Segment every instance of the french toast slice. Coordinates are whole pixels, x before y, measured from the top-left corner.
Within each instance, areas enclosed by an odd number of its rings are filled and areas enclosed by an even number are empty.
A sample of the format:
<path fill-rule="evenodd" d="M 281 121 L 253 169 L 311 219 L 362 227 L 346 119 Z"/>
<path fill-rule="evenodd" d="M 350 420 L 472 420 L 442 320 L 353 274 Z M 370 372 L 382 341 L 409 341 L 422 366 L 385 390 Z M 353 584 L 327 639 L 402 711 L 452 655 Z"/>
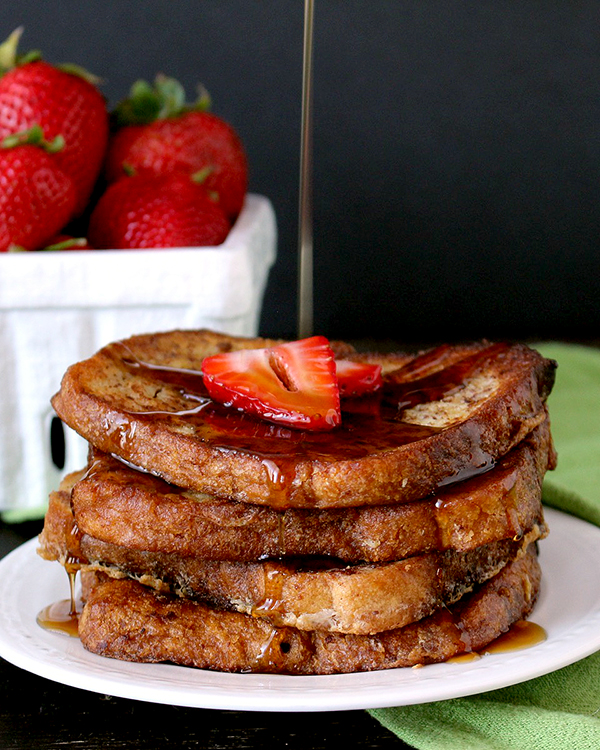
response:
<path fill-rule="evenodd" d="M 203 601 L 220 609 L 230 609 L 266 619 L 275 625 L 307 630 L 362 634 L 371 634 L 403 626 L 427 616 L 440 606 L 450 606 L 475 587 L 495 575 L 509 562 L 518 558 L 531 543 L 546 536 L 547 528 L 540 521 L 519 540 L 500 540 L 463 553 L 451 551 L 421 555 L 394 562 L 344 565 L 330 560 L 271 561 L 248 563 L 202 560 L 170 554 L 149 554 L 83 538 L 81 549 L 89 564 L 82 567 L 101 570 L 113 577 L 129 577 L 155 589 Z"/>
<path fill-rule="evenodd" d="M 479 584 L 496 574 L 509 562 L 519 557 L 531 543 L 546 536 L 547 531 L 541 514 L 523 536 L 495 541 L 466 552 L 448 551 L 419 555 L 392 562 L 346 564 L 336 559 L 308 557 L 244 563 L 201 559 L 178 554 L 137 550 L 100 541 L 85 534 L 75 534 L 68 492 L 53 493 L 38 551 L 43 557 L 77 565 L 82 570 L 100 570 L 113 577 L 129 577 L 157 590 L 204 601 L 219 608 L 236 610 L 267 619 L 277 625 L 307 630 L 369 634 L 402 626 L 428 615 L 438 607 L 450 605 Z"/>
<path fill-rule="evenodd" d="M 444 347 L 415 356 L 397 354 L 397 369 L 387 355 L 382 394 L 375 399 L 361 399 L 359 404 L 346 404 L 341 426 L 326 434 L 289 429 L 267 423 L 211 402 L 204 390 L 200 370 L 203 358 L 220 351 L 271 345 L 263 339 L 243 339 L 205 331 L 174 331 L 138 336 L 106 346 L 89 359 L 69 367 L 52 402 L 59 417 L 101 451 L 115 455 L 182 488 L 252 504 L 306 508 L 347 507 L 404 503 L 422 498 L 443 486 L 489 468 L 546 418 L 544 403 L 553 383 L 555 364 L 524 345 L 482 343 L 464 347 Z M 360 357 L 339 345 L 338 356 Z"/>
<path fill-rule="evenodd" d="M 196 601 L 160 594 L 130 579 L 115 580 L 93 573 L 87 575 L 84 584 L 86 602 L 79 620 L 79 636 L 84 647 L 94 653 L 116 659 L 139 662 L 166 662 L 220 671 L 298 674 L 327 674 L 388 669 L 443 661 L 466 652 L 482 652 L 489 643 L 531 612 L 539 591 L 541 573 L 533 544 L 523 556 L 507 565 L 494 577 L 450 608 L 442 607 L 428 617 L 404 627 L 372 635 L 339 634 L 274 626 L 264 619 L 241 613 L 217 610 Z"/>
<path fill-rule="evenodd" d="M 91 449 L 89 465 L 83 478 L 71 487 L 71 504 L 79 532 L 104 542 L 134 549 L 208 559 L 248 561 L 289 556 L 326 556 L 349 562 L 386 562 L 437 550 L 468 551 L 487 543 L 521 535 L 541 518 L 541 483 L 546 470 L 554 467 L 555 459 L 548 420 L 546 420 L 486 473 L 442 489 L 428 498 L 405 504 L 351 508 L 281 510 L 221 499 L 177 488 L 150 474 L 137 471 L 108 455 Z"/>

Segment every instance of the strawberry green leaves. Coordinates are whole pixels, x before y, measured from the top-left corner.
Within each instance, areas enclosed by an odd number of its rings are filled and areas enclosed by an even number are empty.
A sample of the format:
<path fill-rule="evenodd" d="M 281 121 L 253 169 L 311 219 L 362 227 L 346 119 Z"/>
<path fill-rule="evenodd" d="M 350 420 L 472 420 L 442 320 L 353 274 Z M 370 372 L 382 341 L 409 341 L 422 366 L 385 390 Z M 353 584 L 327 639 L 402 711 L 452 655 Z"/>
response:
<path fill-rule="evenodd" d="M 174 78 L 160 74 L 155 77 L 154 85 L 142 79 L 135 82 L 131 87 L 128 97 L 119 102 L 115 108 L 113 116 L 118 127 L 129 125 L 142 125 L 151 123 L 157 120 L 176 117 L 190 110 L 208 111 L 212 102 L 208 93 L 201 85 L 198 90 L 198 99 L 191 105 L 187 105 L 185 90 L 181 83 Z"/>

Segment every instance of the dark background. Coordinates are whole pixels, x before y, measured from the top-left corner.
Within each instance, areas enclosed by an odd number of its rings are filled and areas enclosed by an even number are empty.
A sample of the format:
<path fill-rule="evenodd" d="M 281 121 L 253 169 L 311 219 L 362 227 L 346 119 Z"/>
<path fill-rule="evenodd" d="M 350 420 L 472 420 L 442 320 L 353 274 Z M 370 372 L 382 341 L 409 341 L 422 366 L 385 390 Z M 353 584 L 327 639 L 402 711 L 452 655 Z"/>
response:
<path fill-rule="evenodd" d="M 600 6 L 594 0 L 438 2 L 434 0 L 316 0 L 314 75 L 314 181 L 315 331 L 329 336 L 414 342 L 486 336 L 492 338 L 597 337 L 600 321 L 598 300 L 600 197 Z M 112 0 L 20 0 L 0 5 L 0 36 L 5 37 L 16 25 L 26 25 L 22 48 L 40 47 L 51 62 L 76 61 L 104 78 L 103 90 L 111 105 L 125 95 L 135 78 L 152 79 L 159 70 L 181 79 L 192 98 L 196 82 L 203 82 L 213 96 L 213 110 L 236 126 L 246 145 L 251 165 L 250 189 L 271 197 L 278 215 L 280 252 L 265 297 L 262 334 L 294 337 L 296 322 L 296 271 L 303 0 L 150 0 L 131 2 Z"/>

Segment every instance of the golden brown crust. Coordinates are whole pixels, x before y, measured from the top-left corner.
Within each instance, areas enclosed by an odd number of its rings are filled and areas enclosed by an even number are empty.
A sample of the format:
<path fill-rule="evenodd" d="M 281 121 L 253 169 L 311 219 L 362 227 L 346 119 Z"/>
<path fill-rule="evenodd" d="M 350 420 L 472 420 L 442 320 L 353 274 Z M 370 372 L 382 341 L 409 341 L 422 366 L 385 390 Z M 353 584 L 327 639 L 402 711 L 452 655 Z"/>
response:
<path fill-rule="evenodd" d="M 450 605 L 478 584 L 493 576 L 508 562 L 517 558 L 532 541 L 544 537 L 548 531 L 540 518 L 523 537 L 492 542 L 467 552 L 450 551 L 420 555 L 389 563 L 347 565 L 331 559 L 299 558 L 295 560 L 273 560 L 251 563 L 206 560 L 170 553 L 142 551 L 103 542 L 85 535 L 75 535 L 68 491 L 63 490 L 52 495 L 40 543 L 40 554 L 47 559 L 78 561 L 82 570 L 103 570 L 113 577 L 130 577 L 159 590 L 206 601 L 222 608 L 234 609 L 268 619 L 276 625 L 288 625 L 304 630 L 327 630 L 331 632 L 372 633 L 399 627 L 426 616 L 442 604 Z"/>
<path fill-rule="evenodd" d="M 223 609 L 232 609 L 266 619 L 278 626 L 291 626 L 299 629 L 347 633 L 370 634 L 404 626 L 430 614 L 438 607 L 451 605 L 474 587 L 495 575 L 510 561 L 518 558 L 532 542 L 547 535 L 545 527 L 536 526 L 520 541 L 506 540 L 485 545 L 466 553 L 449 552 L 424 555 L 390 563 L 339 566 L 328 561 L 275 561 L 244 563 L 200 560 L 173 555 L 149 554 L 120 548 L 83 537 L 81 550 L 93 568 L 101 569 L 113 577 L 130 577 L 160 591 L 169 591 L 189 598 L 198 599 Z"/>
<path fill-rule="evenodd" d="M 61 418 L 100 450 L 117 455 L 182 487 L 244 502 L 284 507 L 345 507 L 409 502 L 434 492 L 443 483 L 462 480 L 465 474 L 504 455 L 545 419 L 544 402 L 553 382 L 554 364 L 525 346 L 473 347 L 481 355 L 476 371 L 485 375 L 490 394 L 481 400 L 467 387 L 468 399 L 461 402 L 462 416 L 437 433 L 394 447 L 366 451 L 363 456 L 339 457 L 319 453 L 321 442 L 306 455 L 312 436 L 287 438 L 288 454 L 281 454 L 282 429 L 244 423 L 243 447 L 229 444 L 241 418 L 232 414 L 227 424 L 209 425 L 196 413 L 192 420 L 188 410 L 198 408 L 198 399 L 188 399 L 178 388 L 152 377 L 152 371 L 125 365 L 128 357 L 135 363 L 199 370 L 204 356 L 226 348 L 266 346 L 265 340 L 233 338 L 205 331 L 178 331 L 131 338 L 123 343 L 109 345 L 88 360 L 70 367 L 52 404 Z M 448 405 L 444 400 L 437 403 L 439 413 L 446 414 Z M 254 429 L 261 433 L 258 442 L 247 431 Z"/>
<path fill-rule="evenodd" d="M 84 476 L 85 471 L 79 471 L 67 475 L 62 481 L 59 489 L 50 493 L 48 507 L 45 515 L 43 529 L 38 538 L 39 544 L 37 552 L 44 560 L 57 561 L 64 565 L 74 545 L 79 545 L 74 533 L 74 520 L 71 507 L 71 494 L 74 484 Z"/>
<path fill-rule="evenodd" d="M 178 664 L 222 671 L 304 674 L 325 674 L 386 669 L 442 661 L 469 650 L 480 651 L 518 620 L 528 616 L 536 600 L 541 575 L 533 545 L 529 552 L 506 567 L 477 591 L 450 609 L 442 608 L 429 617 L 405 627 L 373 635 L 352 635 L 300 631 L 290 627 L 277 628 L 262 619 L 239 613 L 216 610 L 194 601 L 158 594 L 132 580 L 103 580 L 91 585 L 79 625 L 80 638 L 84 646 L 92 652 L 117 659 L 142 662 L 173 662 Z"/>
<path fill-rule="evenodd" d="M 541 484 L 544 473 L 555 461 L 547 419 L 489 472 L 441 490 L 429 498 L 414 503 L 341 509 L 277 509 L 224 500 L 179 489 L 150 474 L 139 472 L 104 454 L 93 451 L 86 477 L 74 485 L 72 496 L 73 509 L 80 531 L 98 540 L 134 549 L 221 560 L 249 561 L 269 557 L 316 555 L 331 556 L 347 562 L 385 562 L 435 550 L 454 549 L 464 551 L 501 539 L 520 535 L 541 518 Z"/>

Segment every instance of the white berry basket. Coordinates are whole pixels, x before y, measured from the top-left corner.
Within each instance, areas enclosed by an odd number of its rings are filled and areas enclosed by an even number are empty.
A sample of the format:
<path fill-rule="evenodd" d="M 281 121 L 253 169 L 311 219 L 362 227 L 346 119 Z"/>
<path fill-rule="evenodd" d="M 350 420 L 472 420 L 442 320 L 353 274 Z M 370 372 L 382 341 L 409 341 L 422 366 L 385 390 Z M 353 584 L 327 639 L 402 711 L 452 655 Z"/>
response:
<path fill-rule="evenodd" d="M 60 423 L 50 405 L 50 397 L 58 390 L 62 376 L 69 365 L 91 355 L 106 343 L 135 334 L 174 329 L 208 328 L 236 335 L 256 336 L 267 277 L 276 256 L 277 233 L 275 215 L 269 199 L 249 193 L 241 213 L 224 243 L 218 247 L 145 250 L 65 251 L 0 254 L 0 413 L 2 420 L 0 455 L 0 510 L 7 519 L 34 516 L 44 511 L 49 491 L 56 489 L 63 474 L 84 467 L 88 448 L 84 440 Z"/>

